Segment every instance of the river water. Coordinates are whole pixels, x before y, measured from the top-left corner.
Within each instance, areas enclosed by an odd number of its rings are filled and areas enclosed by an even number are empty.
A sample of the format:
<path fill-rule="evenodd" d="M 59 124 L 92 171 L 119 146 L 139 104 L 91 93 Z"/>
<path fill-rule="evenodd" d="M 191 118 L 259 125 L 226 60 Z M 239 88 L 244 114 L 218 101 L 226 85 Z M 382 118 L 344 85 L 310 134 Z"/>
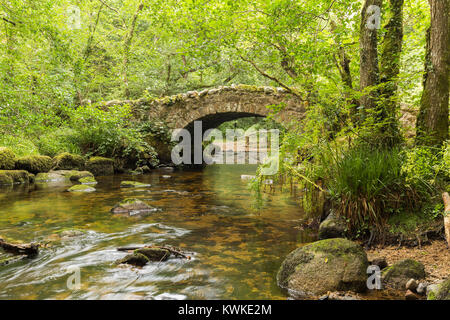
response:
<path fill-rule="evenodd" d="M 239 179 L 242 174 L 254 174 L 257 166 L 243 165 L 213 165 L 200 170 L 167 172 L 158 169 L 149 174 L 140 176 L 118 175 L 98 178 L 97 192 L 87 194 L 76 194 L 65 192 L 69 185 L 45 184 L 0 191 L 0 237 L 17 241 L 46 243 L 36 258 L 0 267 L 0 299 L 287 299 L 286 295 L 276 286 L 276 273 L 286 255 L 302 243 L 312 241 L 312 236 L 296 228 L 304 215 L 299 202 L 299 197 L 287 192 L 264 193 L 259 201 L 248 187 L 248 183 Z M 126 254 L 115 249 L 121 246 L 141 246 L 145 244 L 172 245 L 193 253 L 191 260 L 172 258 L 165 262 L 151 263 L 142 268 L 114 264 Z M 158 210 L 147 216 L 126 216 L 114 215 L 109 211 L 117 202 L 130 197 L 145 201 Z M 134 180 L 147 183 L 152 186 L 140 189 L 124 189 L 119 187 L 122 180 Z M 77 274 L 79 269 L 80 289 L 68 286 Z"/>

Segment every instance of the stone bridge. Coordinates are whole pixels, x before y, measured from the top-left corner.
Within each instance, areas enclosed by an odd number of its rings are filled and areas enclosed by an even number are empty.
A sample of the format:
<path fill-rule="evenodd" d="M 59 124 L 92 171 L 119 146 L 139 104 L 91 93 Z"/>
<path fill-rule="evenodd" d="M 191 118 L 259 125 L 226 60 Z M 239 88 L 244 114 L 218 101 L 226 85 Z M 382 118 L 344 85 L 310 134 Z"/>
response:
<path fill-rule="evenodd" d="M 274 120 L 286 125 L 292 121 L 301 119 L 305 111 L 305 106 L 301 99 L 282 88 L 260 87 L 245 85 L 234 85 L 204 90 L 200 92 L 194 91 L 158 99 L 141 99 L 133 101 L 111 101 L 104 104 L 108 106 L 118 104 L 130 104 L 137 120 L 143 121 L 151 119 L 157 119 L 166 123 L 170 129 L 184 128 L 189 129 L 193 128 L 194 121 L 202 121 L 204 131 L 216 127 L 225 122 L 246 117 L 267 117 L 271 112 L 270 106 L 280 106 L 282 110 L 274 115 Z"/>

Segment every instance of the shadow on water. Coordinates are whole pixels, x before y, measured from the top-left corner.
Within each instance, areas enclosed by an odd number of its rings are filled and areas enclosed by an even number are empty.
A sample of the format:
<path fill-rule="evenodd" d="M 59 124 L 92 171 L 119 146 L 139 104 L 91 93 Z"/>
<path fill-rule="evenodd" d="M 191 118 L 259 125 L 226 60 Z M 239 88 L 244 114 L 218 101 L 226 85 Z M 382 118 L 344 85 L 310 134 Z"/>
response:
<path fill-rule="evenodd" d="M 228 166 L 210 166 L 201 170 L 177 171 L 171 172 L 155 170 L 151 174 L 140 176 L 119 175 L 99 178 L 96 192 L 88 194 L 74 194 L 66 192 L 67 185 L 18 187 L 0 192 L 0 237 L 27 242 L 36 241 L 47 244 L 37 258 L 0 267 L 0 299 L 286 299 L 275 283 L 276 273 L 284 257 L 300 243 L 310 241 L 312 237 L 296 228 L 303 214 L 298 201 L 288 193 L 265 194 L 262 205 L 258 205 L 246 182 L 240 179 L 241 174 L 254 174 L 256 167 L 247 165 Z M 113 264 L 125 254 L 115 250 L 118 246 L 153 244 L 175 245 L 194 254 L 191 260 L 170 259 L 166 262 L 149 264 L 141 268 Z M 110 209 L 119 201 L 128 197 L 138 198 L 159 209 L 146 217 L 125 217 L 111 214 Z M 67 281 L 74 266 L 80 269 L 81 286 L 79 290 L 68 290 Z M 135 180 L 152 185 L 142 189 L 121 189 L 119 185 L 122 180 Z"/>

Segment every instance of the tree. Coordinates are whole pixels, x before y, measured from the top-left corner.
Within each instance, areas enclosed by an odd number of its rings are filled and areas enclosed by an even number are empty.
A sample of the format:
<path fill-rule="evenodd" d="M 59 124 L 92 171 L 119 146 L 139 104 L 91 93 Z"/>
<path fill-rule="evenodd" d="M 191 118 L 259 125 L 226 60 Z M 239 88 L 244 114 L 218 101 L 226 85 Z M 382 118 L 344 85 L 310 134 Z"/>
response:
<path fill-rule="evenodd" d="M 425 65 L 425 71 L 423 84 L 424 88 L 423 90 L 420 108 L 420 112 L 417 119 L 417 135 L 416 142 L 420 144 L 434 146 L 440 145 L 449 137 L 449 85 L 450 53 L 449 16 L 450 4 L 450 0 L 429 0 L 431 15 L 431 25 L 427 33 L 427 39 Z"/>

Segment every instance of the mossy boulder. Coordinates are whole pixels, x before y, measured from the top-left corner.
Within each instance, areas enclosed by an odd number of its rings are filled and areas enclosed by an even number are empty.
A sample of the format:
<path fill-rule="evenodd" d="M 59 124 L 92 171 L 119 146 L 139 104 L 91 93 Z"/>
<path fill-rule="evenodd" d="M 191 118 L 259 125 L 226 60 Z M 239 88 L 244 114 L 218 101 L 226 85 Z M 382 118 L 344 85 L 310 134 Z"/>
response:
<path fill-rule="evenodd" d="M 96 191 L 96 189 L 92 187 L 87 185 L 82 185 L 82 184 L 80 185 L 75 185 L 68 189 L 67 191 L 72 192 L 81 192 L 85 193 L 94 192 Z"/>
<path fill-rule="evenodd" d="M 120 187 L 123 188 L 139 188 L 148 187 L 152 186 L 150 184 L 146 184 L 134 181 L 122 181 Z"/>
<path fill-rule="evenodd" d="M 100 157 L 92 157 L 87 161 L 86 165 L 86 169 L 90 172 L 95 176 L 100 176 L 113 175 L 114 173 L 114 160 L 112 159 Z"/>
<path fill-rule="evenodd" d="M 26 183 L 30 183 L 30 175 L 27 171 L 23 170 L 1 170 L 0 173 L 0 185 L 22 184 Z"/>
<path fill-rule="evenodd" d="M 53 162 L 53 168 L 56 170 L 83 170 L 84 168 L 85 162 L 83 157 L 79 155 L 76 155 L 68 153 L 63 153 L 54 157 Z"/>
<path fill-rule="evenodd" d="M 438 284 L 431 291 L 430 289 L 427 298 L 429 300 L 450 300 L 450 278 L 448 278 L 448 279 Z"/>
<path fill-rule="evenodd" d="M 50 171 L 53 165 L 53 162 L 51 158 L 47 156 L 34 155 L 23 157 L 16 159 L 15 168 L 19 170 L 25 170 L 30 172 L 34 174 L 41 173 L 45 173 Z"/>
<path fill-rule="evenodd" d="M 15 168 L 15 155 L 12 150 L 8 149 L 10 148 L 0 147 L 0 170 L 11 170 Z"/>
<path fill-rule="evenodd" d="M 410 259 L 406 259 L 386 268 L 382 272 L 382 281 L 383 285 L 392 288 L 401 290 L 405 289 L 406 284 L 410 279 L 414 279 L 419 280 L 424 279 L 426 276 L 425 268 L 423 264 L 417 261 Z"/>
<path fill-rule="evenodd" d="M 365 251 L 357 244 L 351 241 L 339 238 L 318 241 L 295 250 L 288 255 L 284 261 L 277 275 L 277 279 L 278 285 L 298 297 L 313 296 L 319 296 L 325 294 L 329 291 L 347 291 L 362 292 L 366 290 L 368 260 Z"/>
<path fill-rule="evenodd" d="M 2 186 L 13 185 L 14 183 L 13 179 L 7 174 L 3 172 L 0 171 L 0 186 Z"/>
<path fill-rule="evenodd" d="M 347 228 L 347 224 L 344 218 L 338 216 L 332 211 L 324 221 L 320 224 L 319 229 L 319 233 L 318 235 L 320 240 L 326 239 L 344 237 L 346 233 Z"/>
<path fill-rule="evenodd" d="M 98 183 L 95 179 L 96 178 L 92 177 L 88 176 L 89 177 L 84 177 L 79 179 L 78 182 L 82 184 L 89 185 L 94 185 Z"/>
<path fill-rule="evenodd" d="M 144 202 L 140 200 L 132 198 L 127 198 L 114 206 L 111 210 L 112 213 L 117 214 L 126 214 L 133 215 L 149 213 L 155 211 L 156 209 L 150 206 Z"/>

